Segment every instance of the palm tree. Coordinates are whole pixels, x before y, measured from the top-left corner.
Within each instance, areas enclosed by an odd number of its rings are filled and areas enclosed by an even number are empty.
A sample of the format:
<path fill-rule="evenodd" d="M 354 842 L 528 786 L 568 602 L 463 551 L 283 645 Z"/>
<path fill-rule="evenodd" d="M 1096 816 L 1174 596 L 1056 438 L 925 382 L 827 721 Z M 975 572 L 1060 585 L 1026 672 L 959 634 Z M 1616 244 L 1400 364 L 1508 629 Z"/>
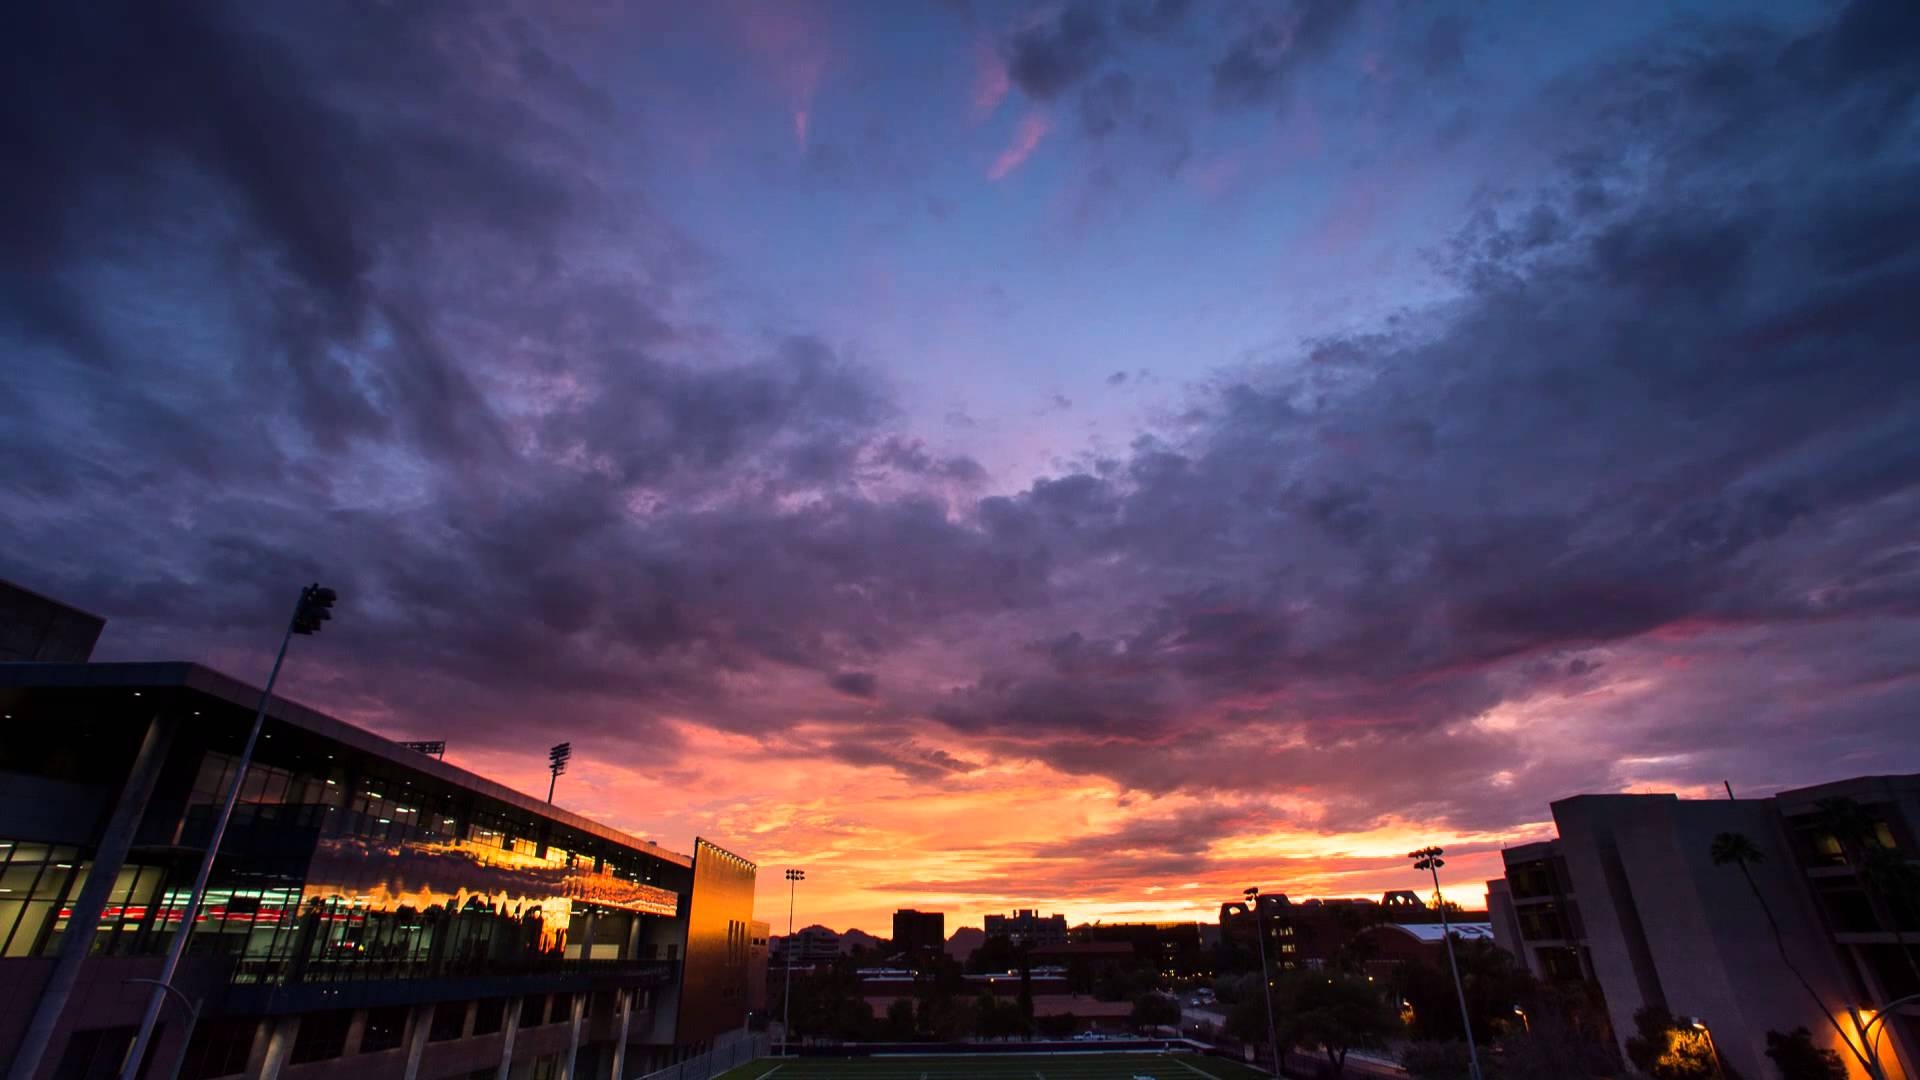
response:
<path fill-rule="evenodd" d="M 1749 837 L 1740 832 L 1722 832 L 1713 839 L 1710 852 L 1714 866 L 1733 865 L 1739 870 L 1766 919 L 1782 962 L 1840 1037 L 1842 1043 L 1870 1075 L 1878 1080 L 1886 1080 L 1875 1060 L 1855 1046 L 1845 1027 L 1792 959 L 1782 929 L 1752 873 L 1751 867 L 1764 861 L 1764 856 Z"/>

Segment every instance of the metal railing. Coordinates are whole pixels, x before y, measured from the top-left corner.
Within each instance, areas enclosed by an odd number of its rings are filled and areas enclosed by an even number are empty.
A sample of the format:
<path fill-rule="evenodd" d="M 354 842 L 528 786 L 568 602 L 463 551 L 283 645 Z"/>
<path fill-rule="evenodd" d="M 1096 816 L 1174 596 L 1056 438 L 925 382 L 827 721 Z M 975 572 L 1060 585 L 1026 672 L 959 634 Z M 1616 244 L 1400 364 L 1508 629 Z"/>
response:
<path fill-rule="evenodd" d="M 708 1080 L 738 1066 L 770 1054 L 770 1039 L 765 1033 L 736 1038 L 706 1053 L 644 1075 L 634 1080 Z"/>

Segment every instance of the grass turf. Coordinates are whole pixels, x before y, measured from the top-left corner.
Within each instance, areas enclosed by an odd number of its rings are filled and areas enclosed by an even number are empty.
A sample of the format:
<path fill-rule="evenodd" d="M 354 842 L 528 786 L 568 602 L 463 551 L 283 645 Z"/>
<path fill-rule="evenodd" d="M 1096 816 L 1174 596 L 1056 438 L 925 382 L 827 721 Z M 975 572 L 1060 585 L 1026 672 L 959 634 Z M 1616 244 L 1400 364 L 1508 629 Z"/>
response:
<path fill-rule="evenodd" d="M 1134 1080 L 1138 1077 L 1154 1080 L 1270 1080 L 1269 1075 L 1226 1060 L 1192 1054 L 1097 1053 L 995 1054 L 949 1056 L 891 1056 L 856 1059 L 811 1058 L 763 1059 L 731 1070 L 718 1080 Z"/>

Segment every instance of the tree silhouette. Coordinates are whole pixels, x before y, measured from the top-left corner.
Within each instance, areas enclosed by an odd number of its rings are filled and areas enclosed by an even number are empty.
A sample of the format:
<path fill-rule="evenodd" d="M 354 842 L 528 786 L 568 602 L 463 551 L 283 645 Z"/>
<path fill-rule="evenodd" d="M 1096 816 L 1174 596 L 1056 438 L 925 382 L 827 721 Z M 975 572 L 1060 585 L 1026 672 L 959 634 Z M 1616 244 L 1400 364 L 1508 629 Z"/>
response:
<path fill-rule="evenodd" d="M 1782 928 L 1753 875 L 1751 867 L 1764 861 L 1764 856 L 1749 837 L 1740 832 L 1722 832 L 1715 837 L 1710 847 L 1710 856 L 1715 866 L 1734 866 L 1739 870 L 1767 922 L 1781 961 L 1840 1037 L 1842 1042 L 1870 1076 L 1881 1078 L 1882 1074 L 1871 1057 L 1855 1046 L 1845 1027 L 1792 958 Z"/>

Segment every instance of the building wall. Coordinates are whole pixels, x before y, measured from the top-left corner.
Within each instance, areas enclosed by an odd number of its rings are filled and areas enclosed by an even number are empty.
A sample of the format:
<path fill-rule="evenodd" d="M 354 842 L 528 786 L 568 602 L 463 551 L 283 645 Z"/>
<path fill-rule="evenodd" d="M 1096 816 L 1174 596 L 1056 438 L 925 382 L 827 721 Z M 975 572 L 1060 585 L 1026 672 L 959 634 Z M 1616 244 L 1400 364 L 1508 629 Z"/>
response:
<path fill-rule="evenodd" d="M 0 579 L 0 661 L 82 662 L 88 659 L 104 627 L 105 620 Z"/>
<path fill-rule="evenodd" d="M 690 860 L 284 702 L 273 707 L 177 982 L 204 1007 L 185 1076 L 226 1076 L 256 1069 L 273 1035 L 311 1042 L 333 1022 L 339 1045 L 328 1060 L 290 1063 L 282 1077 L 399 1075 L 416 1052 L 423 1077 L 448 1076 L 497 1067 L 505 1033 L 474 1029 L 478 1015 L 524 1006 L 529 1017 L 514 1040 L 515 1078 L 550 1067 L 577 1042 L 581 1068 L 609 1069 L 626 1004 L 629 1066 L 689 1055 L 672 1021 L 689 1015 L 688 1039 L 706 1043 L 711 1028 L 745 1021 L 753 866 L 702 841 Z M 72 909 L 103 843 L 108 813 L 119 803 L 141 735 L 156 714 L 173 733 L 160 751 L 151 800 L 116 830 L 133 838 L 124 866 L 100 874 L 114 884 L 72 998 L 54 1034 L 40 1077 L 77 1053 L 103 1060 L 122 1046 L 149 992 L 126 979 L 152 976 L 179 915 L 233 751 L 252 716 L 245 689 L 190 665 L 64 665 L 0 664 L 0 703 L 22 721 L 0 745 L 0 870 L 32 882 L 0 903 L 0 935 L 19 939 L 0 959 L 0 1061 L 14 1056 L 69 930 L 39 915 Z M 168 1062 L 183 1048 L 170 1004 L 153 1055 Z M 698 996 L 718 991 L 732 1007 L 678 1010 L 683 979 Z M 72 812 L 52 815 L 10 796 L 35 792 Z"/>
<path fill-rule="evenodd" d="M 747 1021 L 750 942 L 756 869 L 755 865 L 703 839 L 696 839 L 685 964 L 677 1028 L 677 1043 L 705 1043 L 726 1032 L 743 1028 Z"/>
<path fill-rule="evenodd" d="M 944 914 L 940 912 L 923 912 L 911 909 L 902 909 L 895 912 L 893 919 L 893 949 L 897 952 L 941 952 L 944 948 L 946 940 Z"/>
<path fill-rule="evenodd" d="M 1716 834 L 1742 832 L 1760 848 L 1764 861 L 1751 868 L 1801 968 L 1825 1000 L 1841 1008 L 1855 996 L 1834 959 L 1778 831 L 1771 805 L 1765 800 L 1679 800 L 1669 796 L 1582 796 L 1552 804 L 1561 847 L 1584 920 L 1594 974 L 1601 986 L 1615 1031 L 1622 1040 L 1634 1032 L 1633 1014 L 1649 1004 L 1704 1021 L 1728 1062 L 1746 1076 L 1768 1076 L 1774 1066 L 1764 1056 L 1766 1031 L 1806 1026 L 1820 1044 L 1838 1047 L 1839 1037 L 1780 963 L 1766 918 L 1737 868 L 1713 866 L 1709 852 Z"/>

